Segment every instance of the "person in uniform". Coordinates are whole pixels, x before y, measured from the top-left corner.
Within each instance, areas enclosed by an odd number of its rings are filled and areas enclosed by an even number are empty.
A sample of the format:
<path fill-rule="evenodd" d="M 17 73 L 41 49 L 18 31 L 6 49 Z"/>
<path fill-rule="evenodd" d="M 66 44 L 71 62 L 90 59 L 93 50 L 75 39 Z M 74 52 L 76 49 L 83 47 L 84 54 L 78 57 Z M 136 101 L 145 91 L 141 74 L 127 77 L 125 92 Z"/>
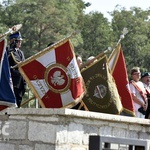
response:
<path fill-rule="evenodd" d="M 20 32 L 16 32 L 12 34 L 9 37 L 10 41 L 10 45 L 8 46 L 6 50 L 7 50 L 8 57 L 10 68 L 12 79 L 14 92 L 16 97 L 16 100 L 18 108 L 19 108 L 21 104 L 22 98 L 25 92 L 26 85 L 25 81 L 20 73 L 18 69 L 17 64 L 25 60 L 24 54 L 22 50 L 20 50 L 22 39 Z"/>
<path fill-rule="evenodd" d="M 148 99 L 148 106 L 146 112 L 145 118 L 147 119 L 148 117 L 150 120 L 150 115 L 149 117 L 150 113 L 150 72 L 146 72 L 142 74 L 141 79 L 142 82 L 146 90 L 147 95 Z"/>

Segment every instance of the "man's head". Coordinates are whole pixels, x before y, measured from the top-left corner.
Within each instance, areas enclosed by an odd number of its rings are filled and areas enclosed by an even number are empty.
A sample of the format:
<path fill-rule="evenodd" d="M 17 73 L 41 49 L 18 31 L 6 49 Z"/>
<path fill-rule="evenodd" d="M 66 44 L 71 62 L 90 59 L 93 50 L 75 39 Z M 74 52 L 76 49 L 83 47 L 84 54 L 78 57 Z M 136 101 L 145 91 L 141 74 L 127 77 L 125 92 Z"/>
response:
<path fill-rule="evenodd" d="M 141 81 L 147 85 L 150 85 L 150 72 L 146 72 L 144 73 L 143 73 L 141 77 Z"/>
<path fill-rule="evenodd" d="M 20 48 L 21 46 L 21 41 L 23 40 L 21 36 L 20 32 L 16 32 L 14 33 L 9 36 L 10 42 L 11 47 L 14 48 Z"/>
<path fill-rule="evenodd" d="M 79 69 L 82 65 L 82 57 L 80 55 L 76 55 L 77 65 L 78 63 Z"/>
<path fill-rule="evenodd" d="M 91 56 L 87 58 L 87 62 L 89 62 L 95 58 L 94 56 Z"/>
<path fill-rule="evenodd" d="M 139 81 L 141 77 L 141 75 L 140 68 L 138 67 L 133 67 L 131 70 L 131 75 L 133 80 L 135 81 Z"/>

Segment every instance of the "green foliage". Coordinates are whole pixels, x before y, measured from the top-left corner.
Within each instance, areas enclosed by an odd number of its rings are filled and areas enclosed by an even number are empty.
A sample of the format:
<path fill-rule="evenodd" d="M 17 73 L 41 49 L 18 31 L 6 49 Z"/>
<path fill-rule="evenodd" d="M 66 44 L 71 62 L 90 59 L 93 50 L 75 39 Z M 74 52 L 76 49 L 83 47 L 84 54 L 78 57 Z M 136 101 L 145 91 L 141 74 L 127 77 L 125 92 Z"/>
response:
<path fill-rule="evenodd" d="M 134 7 L 127 11 L 125 8 L 117 8 L 111 13 L 112 19 L 111 23 L 105 18 L 102 13 L 98 12 L 92 12 L 88 14 L 84 14 L 85 9 L 90 6 L 90 3 L 86 3 L 82 0 L 38 0 L 34 1 L 30 0 L 3 0 L 2 6 L 0 3 L 0 34 L 5 33 L 8 29 L 16 24 L 21 24 L 23 25 L 20 31 L 23 37 L 22 48 L 25 54 L 26 58 L 31 56 L 46 48 L 49 43 L 58 41 L 75 31 L 79 31 L 79 33 L 71 39 L 75 49 L 75 53 L 82 55 L 84 62 L 91 55 L 95 56 L 101 53 L 109 47 L 113 47 L 116 43 L 120 37 L 122 29 L 126 27 L 130 31 L 121 42 L 125 58 L 128 71 L 134 66 L 139 66 L 142 72 L 146 71 L 150 71 L 150 67 L 149 63 L 150 53 L 150 9 L 144 11 L 139 8 Z M 35 101 L 31 104 L 34 105 Z"/>
<path fill-rule="evenodd" d="M 3 23 L 10 27 L 16 24 L 23 24 L 23 26 L 20 30 L 24 38 L 23 42 L 22 47 L 26 56 L 26 58 L 32 55 L 45 48 L 50 42 L 54 42 L 59 40 L 63 38 L 67 35 L 78 29 L 78 25 L 79 21 L 78 20 L 82 14 L 81 7 L 80 10 L 77 2 L 80 0 L 65 1 L 59 0 L 58 1 L 54 0 L 48 1 L 50 0 L 39 0 L 33 1 L 29 0 L 23 1 L 25 0 L 17 0 L 16 3 L 7 7 L 2 11 L 3 15 Z M 82 0 L 80 3 L 83 4 Z"/>
<path fill-rule="evenodd" d="M 34 98 L 34 95 L 31 90 L 29 86 L 27 85 L 26 87 L 26 91 L 23 97 L 22 104 L 21 108 L 22 107 L 25 108 L 30 107 L 31 108 L 35 108 L 36 104 L 36 98 Z M 31 100 L 28 102 L 27 102 L 30 98 Z M 33 98 L 33 99 L 32 100 L 32 98 Z M 28 103 L 25 103 L 26 102 Z"/>
<path fill-rule="evenodd" d="M 111 28 L 106 18 L 104 18 L 103 14 L 96 12 L 91 12 L 91 13 L 84 16 L 84 23 L 81 34 L 82 34 L 83 44 L 81 48 L 85 51 L 82 51 L 81 55 L 85 58 L 86 58 L 92 55 L 95 56 L 99 54 L 105 50 L 110 46 L 112 38 L 111 36 L 112 32 Z"/>
<path fill-rule="evenodd" d="M 128 70 L 135 66 L 139 66 L 140 67 L 142 71 L 146 71 L 150 70 L 149 62 L 148 59 L 150 55 L 149 49 L 150 41 L 149 35 L 150 31 L 150 23 L 149 21 L 150 11 L 143 11 L 139 8 L 133 8 L 129 11 L 128 11 L 124 9 L 119 10 L 115 10 L 112 14 L 113 17 L 112 24 L 113 31 L 115 31 L 115 34 L 119 36 L 119 32 L 125 27 L 129 30 L 129 32 L 126 36 L 124 40 L 122 41 L 122 45 L 124 52 L 125 57 Z"/>

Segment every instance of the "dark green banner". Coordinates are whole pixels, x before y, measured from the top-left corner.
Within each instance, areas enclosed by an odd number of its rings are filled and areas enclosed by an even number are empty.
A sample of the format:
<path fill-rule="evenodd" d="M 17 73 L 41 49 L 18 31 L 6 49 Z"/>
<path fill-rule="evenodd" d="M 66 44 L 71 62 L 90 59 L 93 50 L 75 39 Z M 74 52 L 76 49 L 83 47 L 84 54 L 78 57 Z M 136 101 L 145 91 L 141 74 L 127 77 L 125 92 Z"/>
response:
<path fill-rule="evenodd" d="M 120 114 L 120 113 L 122 110 L 122 106 L 116 85 L 113 78 L 108 69 L 107 61 L 107 57 L 105 55 L 104 57 L 99 60 L 98 60 L 92 64 L 88 67 L 83 69 L 81 72 L 82 75 L 86 86 L 87 92 L 87 94 L 83 97 L 83 101 L 89 111 L 93 111 L 98 112 L 113 114 Z"/>

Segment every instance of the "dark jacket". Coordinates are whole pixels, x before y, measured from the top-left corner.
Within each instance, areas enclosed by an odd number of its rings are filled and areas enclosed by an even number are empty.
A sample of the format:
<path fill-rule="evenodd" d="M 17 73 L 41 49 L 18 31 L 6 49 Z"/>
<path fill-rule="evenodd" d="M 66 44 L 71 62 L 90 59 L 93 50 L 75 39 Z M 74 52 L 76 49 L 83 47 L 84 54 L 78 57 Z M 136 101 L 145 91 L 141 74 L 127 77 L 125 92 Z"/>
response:
<path fill-rule="evenodd" d="M 20 62 L 24 61 L 25 59 L 24 54 L 20 49 L 16 50 L 15 48 L 10 50 L 8 47 L 7 49 L 9 63 L 11 70 L 10 68 L 13 84 L 14 88 L 20 89 L 20 96 L 24 96 L 23 95 L 25 91 L 25 87 L 26 85 L 25 81 L 20 73 L 18 69 L 18 67 L 12 68 Z"/>

